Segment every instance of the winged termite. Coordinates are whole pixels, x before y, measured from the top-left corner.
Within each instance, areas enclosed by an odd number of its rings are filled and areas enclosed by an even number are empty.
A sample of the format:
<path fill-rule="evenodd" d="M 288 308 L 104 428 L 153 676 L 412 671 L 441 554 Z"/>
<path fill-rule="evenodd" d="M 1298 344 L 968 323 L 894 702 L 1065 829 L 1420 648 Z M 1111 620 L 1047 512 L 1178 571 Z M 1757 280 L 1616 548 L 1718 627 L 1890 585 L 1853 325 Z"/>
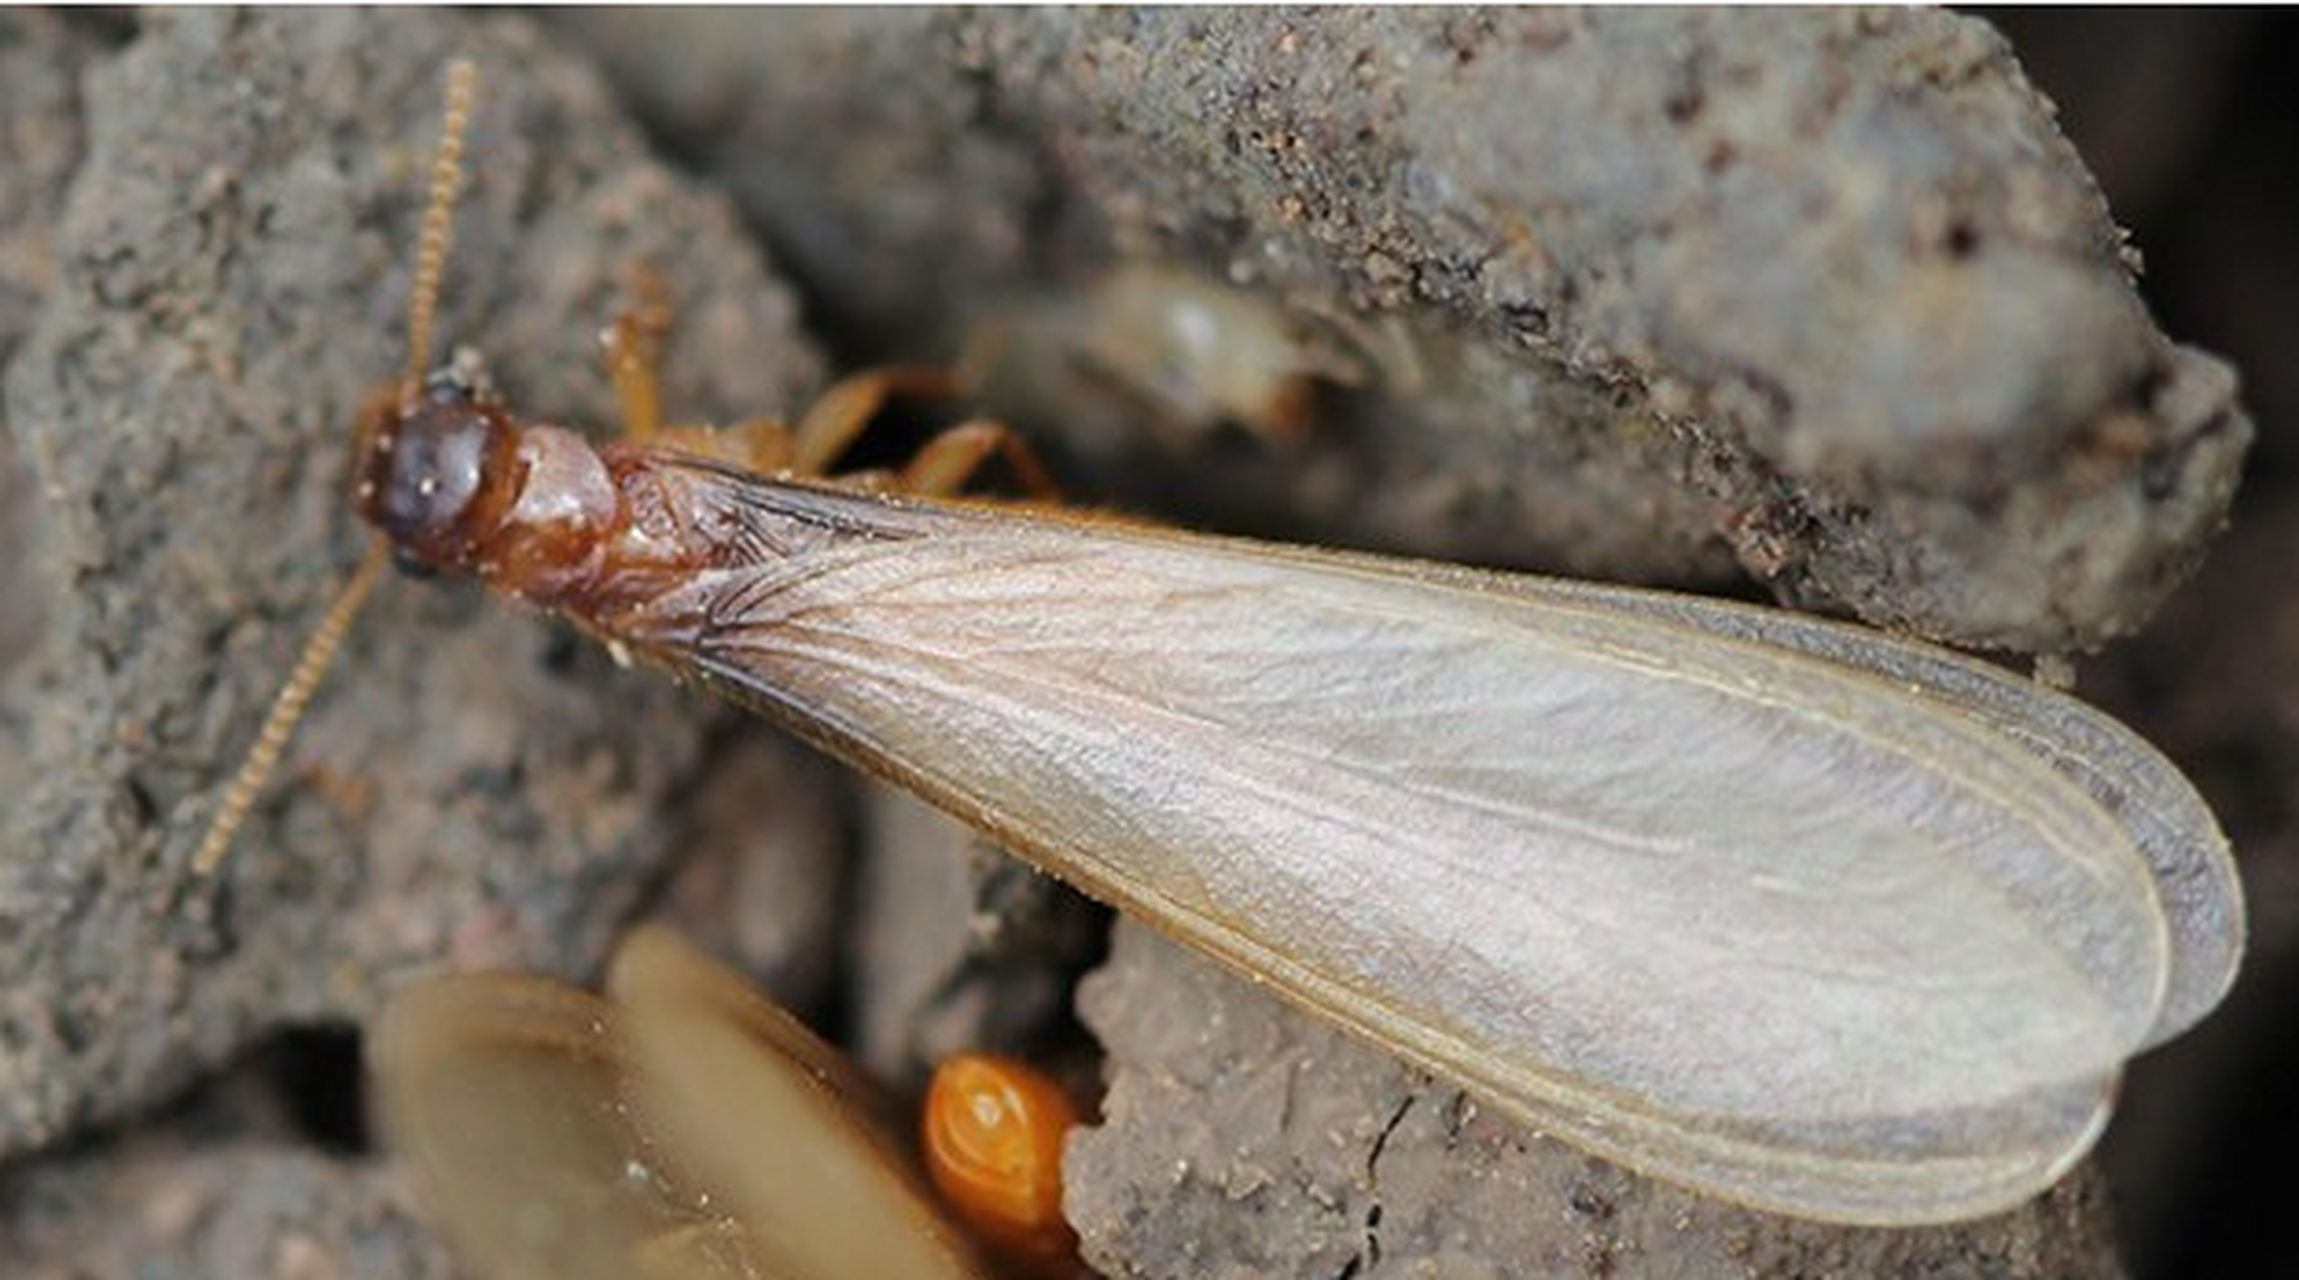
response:
<path fill-rule="evenodd" d="M 1199 436 L 1219 424 L 1234 424 L 1272 442 L 1299 442 L 1311 425 L 1321 385 L 1361 385 L 1371 370 L 1333 341 L 1308 334 L 1276 301 L 1174 263 L 1129 261 L 1101 274 L 1076 295 L 1022 305 L 983 323 L 971 339 L 965 364 L 976 370 L 990 397 L 1018 390 L 1023 401 L 1078 400 L 1084 382 L 1103 398 L 1119 399 L 1146 413 L 1148 422 L 1179 440 Z M 1402 337 L 1390 334 L 1386 348 L 1396 348 Z"/>
<path fill-rule="evenodd" d="M 363 425 L 358 505 L 402 558 L 479 579 L 767 715 L 835 754 L 910 788 L 1043 867 L 1558 1137 L 1651 1174 L 1744 1204 L 1820 1219 L 1882 1224 L 1952 1220 L 2006 1208 L 2054 1182 L 2097 1138 L 2122 1062 L 2200 1019 L 2231 982 L 2243 940 L 2240 894 L 2223 836 L 2177 770 L 2123 727 L 2071 698 L 1931 646 L 1790 614 L 1683 597 L 1154 530 L 1050 509 L 860 492 L 787 474 L 835 453 L 852 406 L 809 415 L 795 438 L 763 426 L 720 437 L 655 424 L 644 332 L 626 328 L 617 380 L 636 439 L 597 447 L 559 427 L 527 426 L 456 370 L 419 380 L 443 233 L 426 239 L 409 377 L 380 397 Z M 978 429 L 912 467 L 911 486 L 945 489 L 999 439 Z M 450 151 L 432 221 L 444 227 Z"/>
<path fill-rule="evenodd" d="M 389 1145 L 408 1165 L 431 1217 L 460 1256 L 487 1280 L 843 1280 L 885 1276 L 954 1280 L 988 1276 L 957 1229 L 938 1213 L 865 1082 L 827 1045 L 739 978 L 662 931 L 638 930 L 617 949 L 604 1000 L 542 979 L 498 973 L 438 977 L 400 993 L 379 1023 L 372 1041 L 379 1119 Z"/>

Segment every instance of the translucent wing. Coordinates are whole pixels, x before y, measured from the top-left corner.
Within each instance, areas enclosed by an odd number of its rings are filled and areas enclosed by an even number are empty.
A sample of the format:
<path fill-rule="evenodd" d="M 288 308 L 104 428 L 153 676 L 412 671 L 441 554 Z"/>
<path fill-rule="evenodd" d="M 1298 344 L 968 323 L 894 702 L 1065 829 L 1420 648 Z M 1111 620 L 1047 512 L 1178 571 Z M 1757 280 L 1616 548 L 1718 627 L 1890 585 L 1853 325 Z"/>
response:
<path fill-rule="evenodd" d="M 2192 1026 L 2219 1003 L 2234 981 L 2246 937 L 2242 892 L 2234 861 L 2209 809 L 2180 772 L 2141 738 L 2107 715 L 2038 683 L 1941 648 L 1807 615 L 1670 593 L 1416 565 L 1447 576 L 1458 574 L 1544 599 L 1639 614 L 1707 633 L 1787 648 L 1908 687 L 1939 706 L 1980 720 L 2061 772 L 2122 823 L 2153 870 L 2173 941 L 2173 967 L 2164 1004 L 2143 1048 L 2159 1044 Z"/>
<path fill-rule="evenodd" d="M 909 1169 L 909 1156 L 873 1116 L 867 1088 L 842 1057 L 736 975 L 661 930 L 640 930 L 621 943 L 609 975 L 609 991 L 625 1014 L 637 1064 L 635 1102 L 648 1127 L 679 1153 L 681 1164 L 740 1221 L 782 1274 L 805 1280 L 902 1276 L 911 1280 L 973 1280 L 981 1275 L 968 1247 L 942 1217 Z"/>
<path fill-rule="evenodd" d="M 662 1153 L 633 1127 L 622 1095 L 629 1068 L 612 1008 L 592 997 L 542 980 L 492 973 L 435 979 L 399 996 L 376 1031 L 372 1052 L 382 1126 L 389 1146 L 410 1167 L 431 1219 L 460 1258 L 485 1280 L 728 1280 L 774 1275 L 752 1265 L 739 1229 L 707 1212 L 698 1193 L 675 1180 Z"/>
<path fill-rule="evenodd" d="M 964 1246 L 916 1187 L 906 1156 L 867 1111 L 866 1089 L 843 1059 L 741 980 L 665 934 L 642 930 L 626 941 L 615 958 L 612 1003 L 538 979 L 497 974 L 437 978 L 401 994 L 377 1029 L 374 1056 L 383 1125 L 391 1149 L 410 1166 L 433 1220 L 459 1256 L 484 1280 L 852 1280 L 898 1275 L 916 1280 L 979 1280 Z"/>
<path fill-rule="evenodd" d="M 1981 668 L 1900 660 L 1901 645 L 1846 653 L 1836 631 L 1736 627 L 1735 617 L 1513 579 L 981 509 L 895 502 L 666 464 L 669 503 L 718 528 L 723 561 L 605 627 L 919 791 L 1048 868 L 1559 1135 L 1650 1172 L 1749 1203 L 1817 1217 L 1888 1223 L 1972 1216 L 2014 1203 L 2056 1178 L 2096 1136 L 2120 1062 L 2215 997 L 2238 917 L 2231 877 L 2173 883 L 2172 868 L 2224 868 L 2224 842 L 2170 768 L 2086 767 L 2098 715 L 2042 693 L 2000 699 L 1962 687 Z M 2174 804 L 2118 807 L 2115 791 Z"/>

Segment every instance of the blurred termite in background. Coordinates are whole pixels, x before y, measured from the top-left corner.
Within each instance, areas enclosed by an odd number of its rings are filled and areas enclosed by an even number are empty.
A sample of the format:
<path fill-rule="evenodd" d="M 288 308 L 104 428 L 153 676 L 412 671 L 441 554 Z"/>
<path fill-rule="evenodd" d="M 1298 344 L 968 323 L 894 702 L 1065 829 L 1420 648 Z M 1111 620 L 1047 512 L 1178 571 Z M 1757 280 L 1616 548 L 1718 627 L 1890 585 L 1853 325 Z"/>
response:
<path fill-rule="evenodd" d="M 409 1167 L 424 1206 L 458 1256 L 487 1280 L 756 1280 L 980 1279 L 994 1274 L 960 1228 L 939 1212 L 887 1104 L 849 1061 L 741 978 L 660 929 L 638 929 L 617 946 L 602 998 L 530 975 L 464 973 L 428 979 L 399 992 L 376 1027 L 371 1051 L 380 1123 L 389 1149 Z M 1078 1274 L 1069 1237 L 1008 1230 L 1014 1219 L 991 1214 L 989 1244 L 1024 1263 L 1001 1274 L 1047 1280 Z M 977 1221 L 984 1197 L 1035 1198 L 1048 1184 L 969 1164 L 957 1175 L 973 1188 L 959 1213 Z M 1030 1134 L 1058 1145 L 1069 1114 L 1035 1110 Z M 1006 1084 L 1036 1094 L 1052 1087 L 1007 1063 Z M 968 1116 L 934 1118 L 929 1126 L 971 1125 Z M 979 1059 L 954 1067 L 971 1076 Z M 939 1178 L 948 1161 L 929 1159 Z"/>
<path fill-rule="evenodd" d="M 1219 424 L 1233 424 L 1277 446 L 1298 444 L 1310 432 L 1324 388 L 1362 386 L 1375 375 L 1396 390 L 1410 389 L 1421 376 L 1410 340 L 1398 329 L 1351 322 L 1341 316 L 1314 332 L 1270 298 L 1172 262 L 1123 261 L 1094 278 L 1075 296 L 1020 301 L 978 322 L 961 365 L 970 372 L 966 383 L 990 397 L 1044 407 L 1115 399 L 1142 411 L 1140 418 L 1175 446 L 1185 446 Z"/>
<path fill-rule="evenodd" d="M 212 870 L 385 552 L 560 613 L 610 646 L 751 707 L 841 758 L 909 788 L 1043 868 L 1558 1138 L 1652 1175 L 1753 1207 L 1835 1222 L 1903 1224 L 1964 1219 L 2013 1206 L 2059 1179 L 2099 1136 L 2124 1061 L 2202 1018 L 2231 983 L 2243 944 L 2241 891 L 2216 821 L 2170 762 L 2112 719 L 2060 693 L 1933 646 L 1801 615 L 1683 596 L 1172 532 L 1031 504 L 940 498 L 1000 451 L 1039 487 L 1011 436 L 975 423 L 930 443 L 904 472 L 861 486 L 814 481 L 902 374 L 850 379 L 789 430 L 761 421 L 722 432 L 663 427 L 653 392 L 659 306 L 616 326 L 611 367 L 629 438 L 598 447 L 559 427 L 521 424 L 465 366 L 426 371 L 472 77 L 458 68 L 418 266 L 407 371 L 362 420 L 356 503 L 380 538 L 267 720 L 197 859 Z"/>

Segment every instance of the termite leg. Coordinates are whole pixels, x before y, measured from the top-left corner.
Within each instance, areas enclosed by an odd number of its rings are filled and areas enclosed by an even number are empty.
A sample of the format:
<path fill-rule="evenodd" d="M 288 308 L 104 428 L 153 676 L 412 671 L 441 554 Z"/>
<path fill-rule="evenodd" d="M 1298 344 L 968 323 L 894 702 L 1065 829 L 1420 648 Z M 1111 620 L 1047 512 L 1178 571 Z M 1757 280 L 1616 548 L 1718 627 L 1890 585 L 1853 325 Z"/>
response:
<path fill-rule="evenodd" d="M 892 486 L 900 491 L 931 496 L 948 496 L 959 492 L 970 478 L 993 456 L 1002 458 L 1029 497 L 1050 502 L 1059 496 L 1053 479 L 1019 435 L 1002 424 L 985 420 L 970 420 L 949 428 L 928 441 L 895 478 Z"/>
<path fill-rule="evenodd" d="M 842 456 L 893 395 L 948 397 L 958 394 L 964 387 L 957 374 L 947 369 L 922 367 L 891 367 L 866 370 L 840 379 L 821 394 L 806 411 L 795 428 L 790 468 L 804 475 L 822 475 Z"/>
<path fill-rule="evenodd" d="M 823 474 L 871 422 L 891 395 L 946 396 L 961 394 L 968 382 L 962 372 L 930 367 L 897 367 L 868 370 L 839 380 L 815 400 L 795 428 L 791 468 L 802 474 Z M 983 420 L 970 420 L 944 431 L 927 442 L 902 471 L 891 477 L 865 473 L 848 478 L 867 486 L 930 495 L 953 495 L 994 455 L 1002 457 L 1031 497 L 1050 500 L 1058 495 L 1050 475 L 1018 435 L 1004 425 Z"/>
<path fill-rule="evenodd" d="M 627 287 L 632 299 L 601 337 L 608 372 L 628 439 L 653 444 L 664 430 L 661 408 L 659 368 L 672 317 L 667 290 L 656 272 L 641 266 L 630 271 Z"/>
<path fill-rule="evenodd" d="M 623 438 L 632 442 L 673 449 L 766 473 L 789 468 L 792 451 L 790 428 L 772 419 L 751 420 L 726 429 L 665 423 L 661 405 L 660 370 L 674 313 L 667 289 L 657 272 L 642 265 L 629 270 L 626 287 L 630 300 L 600 337 L 607 368 L 622 420 Z"/>
<path fill-rule="evenodd" d="M 666 289 L 657 274 L 642 267 L 630 272 L 631 301 L 601 338 L 627 440 L 673 448 L 757 471 L 823 475 L 895 395 L 947 397 L 959 394 L 967 382 L 962 372 L 930 367 L 892 367 L 868 370 L 838 380 L 813 402 L 794 429 L 774 419 L 752 419 L 724 429 L 665 425 L 661 409 L 659 367 L 672 317 Z M 862 477 L 864 483 L 931 495 L 955 494 L 993 454 L 1003 458 L 1032 498 L 1051 499 L 1056 493 L 1049 474 L 1017 435 L 1001 424 L 969 420 L 934 437 L 894 478 Z"/>

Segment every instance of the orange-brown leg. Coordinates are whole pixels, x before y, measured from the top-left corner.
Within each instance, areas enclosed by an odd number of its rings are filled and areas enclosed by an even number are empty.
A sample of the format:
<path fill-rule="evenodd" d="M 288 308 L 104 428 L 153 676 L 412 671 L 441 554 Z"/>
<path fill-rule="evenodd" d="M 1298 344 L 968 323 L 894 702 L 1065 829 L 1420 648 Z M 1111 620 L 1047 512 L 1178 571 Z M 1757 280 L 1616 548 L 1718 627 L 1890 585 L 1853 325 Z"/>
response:
<path fill-rule="evenodd" d="M 952 394 L 957 385 L 953 375 L 935 368 L 888 367 L 861 371 L 834 382 L 810 404 L 794 428 L 774 419 L 753 419 L 722 429 L 695 427 L 664 428 L 658 437 L 662 443 L 762 472 L 785 472 L 820 478 L 866 429 L 894 395 L 938 396 Z M 864 487 L 879 487 L 865 477 Z"/>
<path fill-rule="evenodd" d="M 947 369 L 923 367 L 887 367 L 866 370 L 840 379 L 821 394 L 806 411 L 795 428 L 790 469 L 805 475 L 822 475 L 842 456 L 893 395 L 949 397 L 962 390 L 957 376 Z"/>
<path fill-rule="evenodd" d="M 629 272 L 627 287 L 631 299 L 601 337 L 603 352 L 627 440 L 652 444 L 663 430 L 659 370 L 672 316 L 667 290 L 653 270 L 638 266 Z"/>
<path fill-rule="evenodd" d="M 603 350 L 626 441 L 673 449 L 761 472 L 788 468 L 792 451 L 790 430 L 772 418 L 749 420 L 727 429 L 665 423 L 661 406 L 660 367 L 673 314 L 666 287 L 655 272 L 641 265 L 629 270 L 626 287 L 631 299 L 602 336 Z"/>
<path fill-rule="evenodd" d="M 1017 434 L 1002 424 L 984 420 L 970 420 L 947 429 L 928 441 L 894 479 L 891 487 L 901 491 L 931 496 L 955 495 L 992 457 L 1002 458 L 1030 498 L 1049 501 L 1058 497 L 1058 490 L 1043 465 Z"/>
<path fill-rule="evenodd" d="M 964 389 L 965 377 L 951 369 L 889 366 L 843 377 L 817 397 L 794 428 L 769 418 L 751 419 L 727 428 L 665 424 L 662 415 L 659 371 L 672 313 L 665 287 L 653 270 L 633 268 L 628 285 L 632 300 L 601 338 L 626 440 L 674 449 L 761 472 L 789 471 L 808 476 L 823 476 L 895 395 L 952 396 Z M 861 485 L 934 495 L 955 494 L 993 455 L 1002 457 L 1032 497 L 1052 498 L 1056 489 L 1042 465 L 1010 428 L 983 421 L 968 421 L 937 435 L 895 476 L 873 474 L 851 477 Z"/>

